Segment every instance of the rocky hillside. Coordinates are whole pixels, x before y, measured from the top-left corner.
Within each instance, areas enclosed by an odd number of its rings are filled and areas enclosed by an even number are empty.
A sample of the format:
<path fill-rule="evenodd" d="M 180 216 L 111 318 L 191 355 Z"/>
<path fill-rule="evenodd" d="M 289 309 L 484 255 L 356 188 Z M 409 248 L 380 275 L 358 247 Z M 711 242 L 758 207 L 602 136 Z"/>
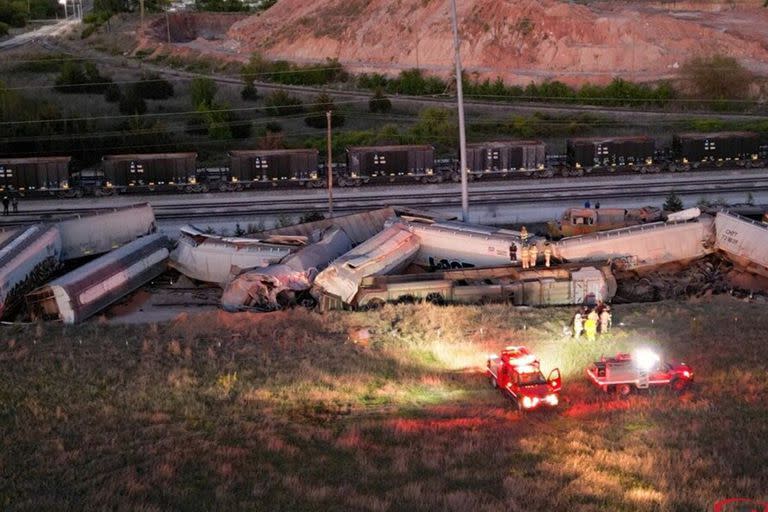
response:
<path fill-rule="evenodd" d="M 549 0 L 459 0 L 458 4 L 462 41 L 462 59 L 468 71 L 489 79 L 500 76 L 510 83 L 525 83 L 547 79 L 559 79 L 570 83 L 605 82 L 618 75 L 635 80 L 652 80 L 670 76 L 691 56 L 719 53 L 737 57 L 745 66 L 760 74 L 768 74 L 768 8 L 762 8 L 762 0 L 725 3 L 687 3 L 605 2 L 580 4 Z M 448 75 L 452 66 L 452 34 L 447 0 L 279 0 L 276 5 L 264 13 L 236 21 L 221 36 L 197 43 L 196 50 L 216 53 L 219 47 L 223 56 L 243 60 L 255 50 L 268 57 L 309 63 L 333 56 L 354 71 L 396 73 L 405 68 L 419 67 L 429 72 Z M 196 42 L 177 42 L 188 47 L 195 47 Z"/>

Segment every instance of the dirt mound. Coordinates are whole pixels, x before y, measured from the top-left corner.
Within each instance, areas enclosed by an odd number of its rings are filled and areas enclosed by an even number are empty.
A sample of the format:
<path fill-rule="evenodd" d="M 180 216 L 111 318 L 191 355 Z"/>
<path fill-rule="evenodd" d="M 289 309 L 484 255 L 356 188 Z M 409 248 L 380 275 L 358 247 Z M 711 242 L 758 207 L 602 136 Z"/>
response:
<path fill-rule="evenodd" d="M 672 76 L 686 59 L 694 55 L 720 53 L 734 56 L 756 72 L 768 74 L 768 9 L 761 8 L 761 0 L 727 4 L 677 4 L 673 11 L 666 3 L 660 6 L 643 3 L 596 3 L 588 5 L 565 3 L 554 0 L 473 0 L 459 4 L 463 62 L 468 71 L 482 77 L 502 76 L 508 82 L 526 83 L 532 80 L 559 79 L 570 83 L 607 81 L 618 75 L 641 80 Z M 265 13 L 232 24 L 227 36 L 238 45 L 237 53 L 261 52 L 268 57 L 302 61 L 318 61 L 334 56 L 352 70 L 395 73 L 405 68 L 419 67 L 429 72 L 448 75 L 452 68 L 452 36 L 447 2 L 432 0 L 319 0 L 315 2 L 300 0 L 281 0 Z"/>

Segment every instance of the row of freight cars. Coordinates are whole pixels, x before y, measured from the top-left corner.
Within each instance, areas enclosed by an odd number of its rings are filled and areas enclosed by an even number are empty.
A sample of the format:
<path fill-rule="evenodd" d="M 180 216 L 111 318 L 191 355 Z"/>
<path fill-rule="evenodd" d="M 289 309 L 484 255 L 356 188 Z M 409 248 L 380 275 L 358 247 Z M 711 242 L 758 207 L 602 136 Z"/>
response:
<path fill-rule="evenodd" d="M 229 166 L 225 168 L 198 168 L 196 153 L 129 154 L 104 156 L 99 168 L 70 173 L 71 158 L 67 157 L 22 158 L 0 159 L 0 191 L 39 192 L 56 195 L 77 196 L 87 193 L 110 194 L 115 192 L 164 190 L 194 192 L 242 190 L 264 184 L 294 184 L 307 187 L 324 187 L 326 182 L 326 174 L 317 150 L 309 149 L 288 150 L 250 150 L 229 152 Z M 552 156 L 543 141 L 519 140 L 470 144 L 467 149 L 467 168 L 472 179 L 490 176 L 505 178 L 520 176 L 530 177 L 581 176 L 587 173 L 684 171 L 702 166 L 761 167 L 768 159 L 768 147 L 761 145 L 761 135 L 752 132 L 682 133 L 673 137 L 671 146 L 659 149 L 654 138 L 644 136 L 567 139 L 565 156 Z M 335 183 L 340 186 L 357 186 L 362 184 L 402 180 L 435 183 L 460 178 L 455 159 L 436 159 L 434 147 L 426 145 L 348 147 L 344 165 L 333 164 Z"/>

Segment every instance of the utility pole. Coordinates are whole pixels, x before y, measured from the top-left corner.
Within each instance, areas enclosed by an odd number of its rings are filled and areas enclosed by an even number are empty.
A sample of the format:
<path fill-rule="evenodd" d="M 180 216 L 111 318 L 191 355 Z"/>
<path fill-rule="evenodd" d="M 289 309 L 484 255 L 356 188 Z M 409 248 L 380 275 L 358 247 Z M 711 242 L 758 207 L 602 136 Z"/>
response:
<path fill-rule="evenodd" d="M 466 159 L 466 141 L 464 111 L 463 100 L 462 69 L 460 57 L 460 43 L 458 29 L 456 6 L 456 0 L 451 0 L 451 7 L 453 31 L 455 54 L 456 80 L 457 103 L 459 122 L 460 162 L 461 182 L 462 218 L 463 222 L 469 222 L 468 181 Z"/>
<path fill-rule="evenodd" d="M 171 37 L 169 20 L 168 7 L 166 7 L 165 14 L 166 21 L 167 37 L 167 41 L 170 45 L 171 41 Z"/>
<path fill-rule="evenodd" d="M 328 199 L 328 212 L 329 218 L 333 218 L 333 194 L 332 189 L 333 185 L 332 162 L 332 141 L 331 137 L 332 131 L 332 111 L 326 111 L 327 123 L 327 156 L 326 165 L 327 177 Z"/>

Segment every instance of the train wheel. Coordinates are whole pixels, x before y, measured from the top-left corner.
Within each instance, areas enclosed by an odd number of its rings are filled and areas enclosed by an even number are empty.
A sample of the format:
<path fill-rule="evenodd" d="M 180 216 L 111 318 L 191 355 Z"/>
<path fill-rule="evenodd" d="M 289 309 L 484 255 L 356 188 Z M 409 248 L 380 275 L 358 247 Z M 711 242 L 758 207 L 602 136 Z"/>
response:
<path fill-rule="evenodd" d="M 452 171 L 450 177 L 453 182 L 460 182 L 461 180 L 460 172 Z"/>
<path fill-rule="evenodd" d="M 200 192 L 202 193 L 206 193 L 209 192 L 209 186 L 206 184 L 202 184 L 200 188 Z"/>
<path fill-rule="evenodd" d="M 238 183 L 235 187 L 235 190 L 238 191 L 238 192 L 243 190 L 243 185 Z"/>

